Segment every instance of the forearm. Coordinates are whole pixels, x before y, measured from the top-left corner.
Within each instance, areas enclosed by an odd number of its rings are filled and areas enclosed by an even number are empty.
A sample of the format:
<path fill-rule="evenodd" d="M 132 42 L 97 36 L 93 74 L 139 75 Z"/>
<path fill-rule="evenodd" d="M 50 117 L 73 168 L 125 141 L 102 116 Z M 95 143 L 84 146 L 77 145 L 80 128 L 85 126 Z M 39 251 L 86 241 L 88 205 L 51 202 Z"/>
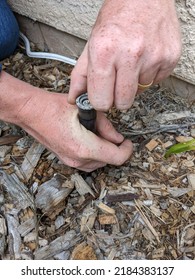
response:
<path fill-rule="evenodd" d="M 28 119 L 27 121 L 23 108 L 30 102 L 32 102 L 32 99 L 36 99 L 38 94 L 39 94 L 40 89 L 34 87 L 29 84 L 17 79 L 3 71 L 2 71 L 0 75 L 0 85 L 1 89 L 0 92 L 0 120 L 2 120 L 8 122 L 13 123 L 20 126 L 26 122 L 28 122 Z"/>

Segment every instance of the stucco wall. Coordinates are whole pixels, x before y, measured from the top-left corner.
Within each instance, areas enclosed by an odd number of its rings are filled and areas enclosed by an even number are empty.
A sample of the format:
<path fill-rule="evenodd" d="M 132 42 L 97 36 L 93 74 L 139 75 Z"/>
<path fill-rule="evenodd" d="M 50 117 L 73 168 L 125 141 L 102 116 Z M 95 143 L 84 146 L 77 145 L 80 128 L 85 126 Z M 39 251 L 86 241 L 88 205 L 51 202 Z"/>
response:
<path fill-rule="evenodd" d="M 14 11 L 25 16 L 29 17 L 34 20 L 47 24 L 57 29 L 77 36 L 83 39 L 87 39 L 89 36 L 91 28 L 94 23 L 99 10 L 103 1 L 104 0 L 82 0 L 78 1 L 72 0 L 8 0 Z M 176 2 L 178 13 L 180 19 L 183 38 L 183 53 L 180 61 L 174 72 L 174 75 L 195 85 L 195 13 L 195 0 L 177 0 Z"/>
<path fill-rule="evenodd" d="M 180 20 L 182 33 L 183 47 L 182 57 L 181 58 L 179 62 L 177 67 L 174 72 L 176 76 L 181 78 L 194 84 L 195 86 L 195 0 L 176 0 L 177 4 L 178 14 Z"/>
<path fill-rule="evenodd" d="M 97 14 L 102 4 L 103 0 L 82 0 L 78 1 L 72 0 L 8 0 L 14 11 L 18 13 L 31 18 L 36 21 L 36 20 L 42 22 L 58 29 L 74 35 L 79 37 L 83 39 L 87 39 L 90 33 L 91 28 L 97 16 Z"/>

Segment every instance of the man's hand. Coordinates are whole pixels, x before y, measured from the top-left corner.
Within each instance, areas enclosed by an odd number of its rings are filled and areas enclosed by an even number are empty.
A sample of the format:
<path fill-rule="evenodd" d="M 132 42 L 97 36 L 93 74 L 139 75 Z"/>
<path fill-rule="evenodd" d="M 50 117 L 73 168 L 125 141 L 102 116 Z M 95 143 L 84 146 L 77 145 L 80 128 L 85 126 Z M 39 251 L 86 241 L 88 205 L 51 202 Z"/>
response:
<path fill-rule="evenodd" d="M 21 127 L 56 155 L 62 162 L 72 167 L 88 172 L 90 172 L 107 164 L 120 165 L 124 163 L 130 156 L 132 152 L 132 143 L 128 140 L 124 140 L 124 137 L 115 130 L 111 123 L 102 112 L 98 113 L 97 118 L 97 130 L 98 136 L 88 130 L 79 123 L 78 116 L 78 110 L 76 106 L 68 104 L 66 94 L 50 93 L 38 88 L 34 87 L 15 78 L 4 72 L 1 73 L 0 112 L 0 119 L 20 126 Z"/>
<path fill-rule="evenodd" d="M 100 112 L 97 117 L 97 130 L 98 136 L 86 129 L 79 123 L 78 116 L 78 112 L 77 107 L 67 104 L 67 95 L 46 93 L 44 97 L 39 97 L 39 105 L 32 99 L 22 111 L 22 116 L 28 116 L 32 120 L 25 123 L 21 123 L 21 127 L 22 127 L 50 150 L 53 151 L 62 162 L 72 167 L 88 172 L 90 172 L 107 164 L 120 165 L 124 163 L 130 156 L 132 152 L 132 145 L 130 141 L 124 139 L 122 135 L 117 132 L 107 118 Z M 31 108 L 36 108 L 36 117 L 32 112 Z"/>
<path fill-rule="evenodd" d="M 89 40 L 72 73 L 71 78 L 71 85 L 68 100 L 73 105 L 77 96 L 86 91 L 88 92 L 89 99 L 94 108 L 102 111 L 106 111 L 114 105 L 119 109 L 126 109 L 130 107 L 138 90 L 138 83 L 145 85 L 152 83 L 155 84 L 168 77 L 178 62 L 181 52 L 181 45 L 180 30 L 175 8 L 175 0 L 164 1 L 158 0 L 119 0 L 106 0 L 101 9 Z"/>

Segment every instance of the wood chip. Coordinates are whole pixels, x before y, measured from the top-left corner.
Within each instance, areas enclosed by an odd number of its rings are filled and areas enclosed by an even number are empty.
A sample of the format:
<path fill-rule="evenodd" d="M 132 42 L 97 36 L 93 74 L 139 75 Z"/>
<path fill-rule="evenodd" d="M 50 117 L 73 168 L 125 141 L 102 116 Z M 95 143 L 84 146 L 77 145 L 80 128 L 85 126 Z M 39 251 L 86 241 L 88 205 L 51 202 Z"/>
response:
<path fill-rule="evenodd" d="M 94 226 L 95 220 L 97 216 L 97 211 L 94 209 L 90 207 L 88 208 L 86 208 L 83 213 L 81 220 L 81 224 L 80 231 L 82 234 L 91 230 L 92 230 L 93 226 Z"/>
<path fill-rule="evenodd" d="M 65 232 L 67 233 L 57 238 L 51 242 L 51 243 L 44 247 L 40 248 L 35 251 L 35 259 L 38 260 L 42 260 L 40 259 L 47 260 L 51 260 L 53 256 L 71 248 L 72 247 L 73 247 L 80 241 L 80 237 L 77 237 L 76 232 L 73 230 L 67 232 Z"/>
<path fill-rule="evenodd" d="M 195 229 L 193 228 L 188 228 L 186 231 L 184 238 L 186 242 L 190 240 L 193 242 L 195 238 Z"/>
<path fill-rule="evenodd" d="M 164 257 L 165 247 L 160 247 L 162 248 L 159 248 L 155 250 L 153 250 L 152 255 L 152 259 L 155 259 L 153 260 L 158 259 L 162 259 Z"/>
<path fill-rule="evenodd" d="M 162 189 L 160 190 L 166 189 L 166 186 L 163 184 L 153 184 L 141 179 L 137 182 L 137 183 L 133 185 L 133 187 L 140 188 L 156 189 Z"/>
<path fill-rule="evenodd" d="M 144 228 L 142 231 L 143 236 L 147 239 L 152 243 L 154 243 L 155 238 L 151 231 L 147 228 Z"/>
<path fill-rule="evenodd" d="M 61 212 L 62 208 L 66 208 L 64 202 L 62 207 L 61 203 L 65 201 L 66 197 L 70 194 L 74 187 L 72 182 L 70 180 L 66 180 L 63 176 L 57 175 L 55 177 L 39 186 L 38 191 L 36 195 L 35 202 L 36 207 L 42 210 L 46 215 L 50 216 L 51 220 L 55 218 L 57 214 Z"/>
<path fill-rule="evenodd" d="M 39 143 L 38 143 L 35 141 L 26 154 L 23 162 L 21 168 L 21 170 L 27 181 L 28 181 L 30 177 L 31 177 L 34 170 L 41 156 L 41 155 L 45 149 L 45 147 Z"/>
<path fill-rule="evenodd" d="M 93 248 L 85 243 L 86 242 L 84 242 L 80 244 L 75 247 L 71 255 L 71 260 L 97 260 L 97 257 Z"/>
<path fill-rule="evenodd" d="M 17 208 L 17 212 L 18 211 L 22 209 L 25 209 L 30 206 L 33 210 L 34 208 L 34 200 L 33 196 L 29 193 L 28 189 L 18 178 L 14 173 L 10 175 L 3 171 L 1 171 L 0 174 L 0 182 L 11 197 Z"/>
<path fill-rule="evenodd" d="M 189 141 L 193 139 L 193 137 L 179 136 L 177 138 L 176 136 L 176 141 L 180 143 L 183 143 Z"/>
<path fill-rule="evenodd" d="M 195 215 L 195 205 L 193 205 L 190 209 Z"/>
<path fill-rule="evenodd" d="M 20 135 L 10 135 L 6 136 L 0 137 L 0 146 L 3 145 L 7 145 L 15 143 L 23 136 Z"/>
<path fill-rule="evenodd" d="M 8 146 L 7 146 L 3 145 L 5 146 L 0 146 L 0 159 L 3 158 L 11 151 L 12 147 Z"/>
<path fill-rule="evenodd" d="M 25 236 L 34 229 L 36 228 L 36 220 L 34 218 L 30 218 L 32 219 L 29 219 L 18 226 L 18 230 L 21 236 L 23 237 Z"/>
<path fill-rule="evenodd" d="M 17 215 L 13 215 L 12 213 L 6 213 L 6 218 L 8 229 L 8 237 L 9 235 L 8 241 L 9 239 L 8 245 L 10 254 L 10 258 L 14 260 L 19 260 L 22 258 L 21 255 L 22 242 L 21 237 L 18 230 L 19 222 Z"/>
<path fill-rule="evenodd" d="M 89 193 L 94 197 L 95 197 L 95 193 L 93 191 L 90 187 L 85 181 L 82 177 L 82 176 L 77 173 L 71 175 L 71 179 L 74 183 L 77 190 L 80 195 L 84 195 L 88 193 Z"/>
<path fill-rule="evenodd" d="M 190 192 L 191 190 L 191 188 L 180 188 L 174 187 L 176 188 L 172 187 L 174 188 L 167 188 L 168 192 L 174 197 L 177 198 L 175 197 L 180 197 Z"/>
<path fill-rule="evenodd" d="M 167 140 L 167 142 L 163 144 L 163 148 L 165 148 L 165 149 L 173 145 L 173 142 L 169 140 L 168 142 Z"/>
<path fill-rule="evenodd" d="M 159 144 L 156 140 L 152 139 L 152 140 L 144 146 L 150 151 L 154 150 L 158 145 Z"/>
<path fill-rule="evenodd" d="M 107 260 L 114 260 L 114 259 L 117 254 L 117 249 L 116 248 L 112 248 L 107 258 Z"/>
<path fill-rule="evenodd" d="M 138 198 L 139 196 L 136 194 L 127 192 L 121 193 L 111 193 L 109 192 L 107 193 L 105 198 L 107 203 L 118 202 L 126 201 L 130 201 Z"/>
<path fill-rule="evenodd" d="M 0 216 L 0 257 L 1 259 L 4 255 L 4 253 L 6 246 L 6 241 L 7 229 L 5 219 L 1 214 Z"/>
<path fill-rule="evenodd" d="M 104 212 L 109 214 L 113 214 L 114 215 L 115 214 L 115 210 L 112 208 L 108 206 L 101 202 L 97 205 L 98 207 L 98 208 L 102 210 Z"/>
<path fill-rule="evenodd" d="M 157 232 L 150 222 L 146 216 L 143 212 L 141 208 L 141 206 L 139 202 L 138 201 L 134 201 L 136 202 L 136 208 L 140 214 L 143 220 L 148 228 L 153 234 L 159 243 L 160 243 L 160 240 Z"/>
<path fill-rule="evenodd" d="M 195 174 L 188 174 L 187 177 L 190 185 L 195 192 Z"/>
<path fill-rule="evenodd" d="M 117 219 L 115 215 L 102 214 L 98 216 L 99 223 L 102 225 L 116 224 L 117 223 Z"/>

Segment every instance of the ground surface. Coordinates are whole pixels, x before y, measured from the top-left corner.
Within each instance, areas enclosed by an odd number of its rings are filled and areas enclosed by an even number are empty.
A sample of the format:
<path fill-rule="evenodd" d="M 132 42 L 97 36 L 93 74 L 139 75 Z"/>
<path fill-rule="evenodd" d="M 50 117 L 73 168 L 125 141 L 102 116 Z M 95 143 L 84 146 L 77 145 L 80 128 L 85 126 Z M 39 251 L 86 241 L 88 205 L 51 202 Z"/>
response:
<path fill-rule="evenodd" d="M 183 100 L 164 88 L 155 87 L 138 96 L 130 110 L 123 112 L 113 109 L 109 112 L 108 116 L 116 127 L 122 133 L 134 143 L 134 153 L 131 159 L 121 167 L 108 166 L 88 174 L 76 170 L 63 165 L 57 158 L 18 127 L 0 122 L 0 257 L 4 259 L 135 259 L 195 259 L 195 155 L 194 151 L 173 155 L 165 160 L 164 155 L 168 147 L 175 143 L 188 140 L 195 136 L 195 105 Z M 4 61 L 4 68 L 11 74 L 34 85 L 53 91 L 67 93 L 69 86 L 69 79 L 71 68 L 56 62 L 27 58 L 22 46 L 13 57 Z"/>

